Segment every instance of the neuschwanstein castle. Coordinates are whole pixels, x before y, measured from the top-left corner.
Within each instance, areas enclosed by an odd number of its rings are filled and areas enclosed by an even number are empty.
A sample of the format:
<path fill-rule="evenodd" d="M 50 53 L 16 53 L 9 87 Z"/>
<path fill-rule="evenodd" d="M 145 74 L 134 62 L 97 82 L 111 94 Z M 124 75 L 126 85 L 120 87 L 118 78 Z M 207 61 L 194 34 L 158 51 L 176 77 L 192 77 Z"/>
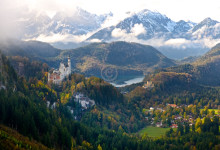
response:
<path fill-rule="evenodd" d="M 60 84 L 63 80 L 63 79 L 71 74 L 71 61 L 69 56 L 68 59 L 68 64 L 64 64 L 62 61 L 60 64 L 59 70 L 57 69 L 53 69 L 49 71 L 48 76 L 48 82 L 52 81 L 55 84 Z"/>

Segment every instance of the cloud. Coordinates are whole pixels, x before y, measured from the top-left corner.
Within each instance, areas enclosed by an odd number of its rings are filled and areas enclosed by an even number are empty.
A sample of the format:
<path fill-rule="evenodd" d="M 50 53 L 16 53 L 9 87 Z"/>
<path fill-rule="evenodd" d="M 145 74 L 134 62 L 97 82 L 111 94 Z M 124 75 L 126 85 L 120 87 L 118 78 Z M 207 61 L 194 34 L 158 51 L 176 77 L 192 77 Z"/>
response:
<path fill-rule="evenodd" d="M 104 22 L 101 26 L 103 27 L 101 28 L 104 28 L 117 25 L 118 23 L 126 18 L 127 18 L 133 15 L 132 13 L 128 12 L 124 13 L 120 13 L 118 14 L 114 13 L 112 16 L 108 16 Z"/>
<path fill-rule="evenodd" d="M 97 39 L 92 39 L 89 41 L 87 42 L 91 42 L 94 43 L 92 42 L 96 43 L 103 42 L 101 40 Z"/>
<path fill-rule="evenodd" d="M 13 38 L 17 37 L 21 31 L 21 29 L 15 21 L 17 17 L 18 13 L 19 15 L 19 10 L 15 7 L 14 6 L 15 3 L 16 6 L 16 0 L 14 4 L 11 0 L 7 1 L 3 1 L 1 0 L 0 3 L 0 35 L 0 40 L 7 38 Z"/>
<path fill-rule="evenodd" d="M 137 36 L 142 35 L 140 34 L 145 34 L 146 32 L 145 27 L 144 29 L 143 24 L 135 24 L 134 27 L 132 27 L 129 33 L 125 30 L 119 28 L 115 28 L 112 32 L 112 34 L 111 32 L 112 37 L 119 38 L 123 38 L 123 40 L 133 40 L 131 41 L 137 40 Z"/>
<path fill-rule="evenodd" d="M 63 42 L 67 42 L 72 39 L 74 38 L 72 37 L 71 37 L 68 35 L 56 34 L 52 34 L 48 35 L 40 34 L 39 36 L 31 39 L 26 39 L 29 40 L 35 40 L 49 43 L 53 43 L 63 41 Z"/>
<path fill-rule="evenodd" d="M 198 43 L 200 43 L 204 45 L 204 47 L 212 48 L 214 46 L 219 43 L 220 43 L 220 39 L 217 39 L 205 38 L 206 39 L 198 40 Z"/>
<path fill-rule="evenodd" d="M 30 11 L 38 11 L 40 13 L 45 13 L 45 12 L 51 17 L 55 15 L 57 13 L 55 12 L 65 11 L 65 13 L 71 15 L 76 9 L 78 5 L 79 7 L 80 2 L 77 0 L 22 0 L 24 1 L 23 4 L 27 6 Z M 16 0 L 18 1 L 20 0 Z"/>
<path fill-rule="evenodd" d="M 56 33 L 51 33 L 47 35 L 43 34 L 41 34 L 37 37 L 29 39 L 25 39 L 26 41 L 31 40 L 41 41 L 43 42 L 52 43 L 61 42 L 65 43 L 69 42 L 78 43 L 85 41 L 88 38 L 93 34 L 95 33 L 93 32 L 89 32 L 89 33 L 81 35 L 64 34 Z M 89 42 L 101 42 L 101 41 L 97 39 L 94 39 Z"/>
<path fill-rule="evenodd" d="M 74 11 L 77 6 L 75 2 L 72 2 L 69 0 L 21 0 L 0 0 L 0 40 L 3 40 L 8 38 L 12 38 L 21 39 L 25 33 L 24 34 L 25 28 L 25 27 L 21 22 L 26 19 L 35 19 L 32 17 L 36 17 L 37 16 L 32 16 L 33 11 L 34 12 L 38 15 L 43 13 L 48 15 L 48 16 L 52 17 L 57 13 L 55 12 L 60 11 L 62 10 L 70 14 Z"/>
<path fill-rule="evenodd" d="M 169 46 L 177 48 L 181 48 L 185 49 L 186 48 L 198 48 L 202 47 L 203 48 L 211 48 L 217 44 L 220 43 L 220 39 L 205 38 L 196 40 L 188 40 L 186 39 L 181 38 L 177 39 L 171 39 L 164 42 L 164 46 Z"/>
<path fill-rule="evenodd" d="M 216 39 L 208 38 L 208 37 L 196 40 L 188 40 L 184 38 L 179 38 L 171 39 L 167 40 L 163 38 L 152 38 L 148 40 L 139 39 L 138 36 L 139 35 L 147 32 L 145 30 L 142 25 L 143 24 L 137 24 L 131 29 L 131 33 L 127 33 L 126 30 L 122 30 L 119 28 L 114 29 L 112 32 L 112 36 L 116 38 L 116 40 L 120 40 L 130 42 L 135 42 L 156 47 L 161 47 L 166 46 L 175 48 L 179 49 L 194 48 L 211 48 L 217 44 L 220 43 L 220 39 Z M 111 42 L 110 40 L 109 42 Z"/>
<path fill-rule="evenodd" d="M 111 32 L 112 37 L 119 38 L 123 38 L 129 35 L 128 34 L 126 31 L 127 30 L 123 30 L 119 28 L 115 28 L 112 32 L 112 34 Z"/>
<path fill-rule="evenodd" d="M 183 38 L 177 38 L 175 39 L 170 39 L 164 42 L 166 43 L 163 44 L 168 45 L 173 45 L 180 46 L 180 45 L 189 43 L 190 41 L 187 40 Z"/>
<path fill-rule="evenodd" d="M 145 34 L 146 32 L 145 28 L 144 28 L 143 24 L 135 24 L 133 28 L 131 29 L 131 33 L 135 35 L 133 36 L 137 36 L 141 34 Z"/>

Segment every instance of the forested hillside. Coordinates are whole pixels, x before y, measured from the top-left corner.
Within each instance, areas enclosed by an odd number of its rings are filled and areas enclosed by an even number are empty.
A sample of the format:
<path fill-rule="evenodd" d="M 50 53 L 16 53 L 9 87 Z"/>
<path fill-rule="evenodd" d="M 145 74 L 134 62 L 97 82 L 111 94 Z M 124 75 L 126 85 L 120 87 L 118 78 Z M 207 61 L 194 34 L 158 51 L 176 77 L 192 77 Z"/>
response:
<path fill-rule="evenodd" d="M 220 44 L 217 44 L 216 46 L 211 49 L 208 53 L 191 63 L 188 63 L 172 67 L 157 70 L 155 73 L 162 72 L 170 72 L 183 73 L 187 73 L 192 76 L 194 82 L 195 82 L 198 84 L 209 86 L 219 86 L 220 84 L 219 74 L 220 74 L 219 70 L 220 62 Z"/>
<path fill-rule="evenodd" d="M 201 149 L 202 147 L 218 149 L 218 140 L 215 134 L 219 135 L 219 131 L 208 129 L 202 129 L 207 123 L 201 124 L 201 134 L 195 131 L 189 132 L 182 127 L 176 131 L 170 130 L 163 138 L 155 139 L 146 136 L 142 136 L 127 134 L 131 132 L 136 132 L 148 124 L 148 121 L 144 120 L 145 112 L 141 110 L 152 104 L 153 106 L 155 101 L 145 101 L 150 98 L 145 96 L 144 101 L 140 99 L 136 93 L 130 92 L 135 94 L 136 99 L 125 97 L 117 91 L 118 90 L 108 83 L 95 77 L 87 78 L 81 75 L 77 74 L 72 75 L 64 81 L 61 88 L 45 81 L 44 78 L 22 75 L 23 77 L 18 76 L 10 64 L 6 57 L 2 56 L 3 76 L 5 81 L 11 80 L 3 83 L 7 88 L 2 88 L 0 92 L 0 123 L 5 125 L 17 131 L 30 139 L 33 139 L 43 144 L 49 148 L 62 149 L 132 149 L 172 149 L 181 148 L 192 149 L 194 148 Z M 96 101 L 96 105 L 84 112 L 80 122 L 74 121 L 73 117 L 66 107 L 76 105 L 70 100 L 74 92 L 83 92 Z M 26 149 L 33 148 L 40 145 L 31 140 L 30 142 L 25 139 L 10 134 L 12 129 L 1 131 L 1 142 L 8 143 L 11 147 L 15 147 Z M 179 74 L 173 73 L 168 79 L 178 75 L 179 77 L 173 79 L 183 79 L 182 84 L 188 84 L 190 76 L 186 74 Z M 47 101 L 53 102 L 57 103 L 56 107 L 52 109 L 47 107 Z M 156 75 L 152 81 L 158 81 L 158 85 L 162 84 L 161 77 Z M 166 82 L 165 87 L 174 82 Z M 214 122 L 208 127 L 217 125 Z M 34 64 L 26 62 L 27 66 Z M 35 72 L 43 72 L 40 70 L 36 69 Z M 139 93 L 144 90 L 136 89 Z M 213 145 L 208 144 L 212 141 Z M 208 130 L 213 133 L 207 133 Z M 0 146 L 5 148 L 4 144 Z M 190 137 L 193 137 L 193 142 Z M 46 76 L 46 74 L 40 74 Z M 150 93 L 155 95 L 156 93 Z"/>

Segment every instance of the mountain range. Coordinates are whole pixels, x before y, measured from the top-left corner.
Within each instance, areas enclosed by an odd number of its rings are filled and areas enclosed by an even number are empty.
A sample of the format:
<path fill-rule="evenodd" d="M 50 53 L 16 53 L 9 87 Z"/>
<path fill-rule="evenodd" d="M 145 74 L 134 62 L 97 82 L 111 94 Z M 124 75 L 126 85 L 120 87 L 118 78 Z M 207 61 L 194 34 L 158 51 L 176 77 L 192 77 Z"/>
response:
<path fill-rule="evenodd" d="M 134 32 L 135 25 L 141 25 L 145 31 L 146 32 L 140 32 L 137 36 L 138 39 L 149 40 L 147 39 L 156 38 L 161 38 L 161 37 L 166 39 L 175 38 L 180 38 L 184 37 L 183 33 L 185 33 L 191 30 L 196 24 L 197 23 L 190 22 L 186 22 L 182 20 L 178 22 L 175 22 L 166 16 L 159 13 L 160 12 L 155 12 L 148 10 L 143 10 L 139 12 L 131 14 L 131 16 L 127 18 L 126 18 L 117 24 L 117 25 L 102 29 L 90 37 L 89 39 L 109 40 L 114 39 L 121 38 L 121 36 L 117 36 L 112 33 L 115 29 L 124 30 L 126 34 L 128 34 Z M 110 35 L 111 36 L 106 36 L 106 35 Z"/>
<path fill-rule="evenodd" d="M 112 16 L 112 13 L 100 15 L 92 14 L 80 8 L 76 8 L 75 12 L 70 14 L 63 11 L 60 11 L 56 13 L 53 17 L 49 17 L 46 13 L 42 13 L 40 14 L 35 12 L 27 13 L 20 18 L 17 19 L 16 22 L 23 30 L 22 32 L 23 36 L 22 38 L 25 39 L 31 39 L 38 38 L 42 36 L 52 36 L 56 34 L 63 35 L 83 35 L 96 30 L 99 29 L 106 19 L 107 17 Z M 66 42 L 66 39 L 63 41 L 61 42 Z"/>
<path fill-rule="evenodd" d="M 137 13 L 133 13 L 130 17 L 126 18 L 114 26 L 108 27 L 100 30 L 87 39 L 89 40 L 110 41 L 120 40 L 133 41 L 149 44 L 155 47 L 165 55 L 170 58 L 175 59 L 182 59 L 185 57 L 202 55 L 207 52 L 210 46 L 214 46 L 220 39 L 220 23 L 210 18 L 205 19 L 199 23 L 195 23 L 191 21 L 187 21 L 181 20 L 177 22 L 172 20 L 166 16 L 159 13 L 148 10 L 144 10 Z"/>
<path fill-rule="evenodd" d="M 104 24 L 113 18 L 118 14 L 107 13 L 109 14 L 98 15 L 90 13 L 78 7 L 75 12 L 71 14 L 69 14 L 62 12 L 58 12 L 52 17 L 50 17 L 46 14 L 37 14 L 33 12 L 18 19 L 16 23 L 24 27 L 21 33 L 22 39 L 28 40 L 33 39 L 48 42 L 60 49 L 69 49 L 83 46 L 95 41 L 100 42 L 124 41 L 141 43 L 151 45 L 155 47 L 166 56 L 173 59 L 182 59 L 185 57 L 202 55 L 206 52 L 213 46 L 219 42 L 220 38 L 220 24 L 218 21 L 207 18 L 199 23 L 181 20 L 179 21 L 174 21 L 168 17 L 156 11 L 152 11 L 145 9 L 138 12 L 129 12 L 126 18 L 123 19 L 116 24 L 107 26 L 102 24 Z"/>
<path fill-rule="evenodd" d="M 198 24 L 190 21 L 179 20 L 181 21 L 176 22 L 172 20 L 166 16 L 159 13 L 160 12 L 155 12 L 148 10 L 142 10 L 142 11 L 132 14 L 130 17 L 126 18 L 117 24 L 117 25 L 106 28 L 103 29 L 92 35 L 89 39 L 110 40 L 120 38 L 122 37 L 114 35 L 114 30 L 118 29 L 118 31 L 123 31 L 127 34 L 134 32 L 135 28 L 135 26 L 140 25 L 142 26 L 144 31 L 146 32 L 140 32 L 137 36 L 138 39 L 146 40 L 154 38 L 162 38 L 166 40 L 173 39 L 184 38 L 188 40 L 194 40 L 204 38 L 220 39 L 220 26 L 219 22 L 211 19 L 212 18 L 207 18 Z M 108 36 L 105 35 L 110 35 Z"/>

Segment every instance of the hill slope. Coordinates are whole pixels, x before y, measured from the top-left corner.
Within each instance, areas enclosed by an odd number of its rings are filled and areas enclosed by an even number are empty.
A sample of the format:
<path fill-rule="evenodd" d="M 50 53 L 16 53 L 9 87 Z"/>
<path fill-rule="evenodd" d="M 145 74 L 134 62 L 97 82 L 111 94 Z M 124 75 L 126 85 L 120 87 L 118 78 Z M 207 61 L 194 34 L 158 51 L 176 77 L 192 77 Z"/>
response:
<path fill-rule="evenodd" d="M 74 62 L 76 68 L 82 73 L 93 75 L 100 77 L 102 72 L 103 68 L 109 67 L 113 68 L 117 71 L 118 79 L 126 77 L 139 76 L 150 72 L 154 70 L 154 69 L 163 68 L 175 65 L 175 62 L 167 58 L 154 48 L 150 46 L 135 43 L 121 42 L 113 42 L 111 43 L 94 43 L 87 46 L 63 52 L 61 56 L 63 58 L 69 55 L 71 56 L 72 62 Z"/>
<path fill-rule="evenodd" d="M 50 149 L 46 147 L 42 144 L 38 142 L 33 140 L 29 140 L 29 138 L 22 135 L 16 131 L 3 125 L 0 125 L 0 149 L 8 150 L 15 149 L 20 150 L 31 149 L 35 149 L 48 150 Z"/>
<path fill-rule="evenodd" d="M 12 40 L 8 40 L 0 43 L 0 48 L 5 55 L 10 56 L 25 56 L 34 59 L 42 60 L 43 58 L 54 57 L 58 56 L 60 54 L 61 50 L 55 48 L 50 45 L 50 44 L 42 42 L 36 41 L 24 41 Z"/>
<path fill-rule="evenodd" d="M 202 57 L 197 60 L 193 63 L 191 64 L 194 66 L 195 70 L 195 75 L 197 76 L 197 80 L 201 83 L 206 85 L 210 85 L 219 86 L 220 84 L 220 44 L 218 44 L 214 47 L 207 53 Z"/>
<path fill-rule="evenodd" d="M 218 44 L 214 47 L 208 52 L 203 56 L 199 58 L 195 61 L 191 63 L 168 68 L 164 69 L 161 70 L 157 72 L 167 72 L 186 73 L 192 75 L 194 81 L 195 81 L 199 84 L 210 86 L 220 86 L 220 44 Z"/>
<path fill-rule="evenodd" d="M 8 59 L 3 55 L 2 54 L 1 50 L 0 52 L 0 90 L 3 89 L 8 89 L 9 87 L 12 88 L 14 87 L 17 81 L 17 77 L 16 73 L 13 68 L 9 63 Z"/>

